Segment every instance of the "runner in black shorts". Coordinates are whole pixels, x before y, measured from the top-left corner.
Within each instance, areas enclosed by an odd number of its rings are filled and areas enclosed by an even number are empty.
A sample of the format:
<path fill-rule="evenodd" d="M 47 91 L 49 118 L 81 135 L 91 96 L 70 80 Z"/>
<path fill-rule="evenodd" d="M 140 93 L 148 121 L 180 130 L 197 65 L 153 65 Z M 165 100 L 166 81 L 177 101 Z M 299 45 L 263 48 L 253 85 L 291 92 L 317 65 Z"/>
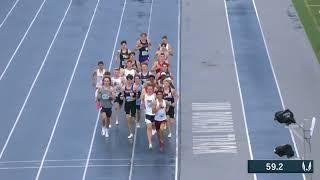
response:
<path fill-rule="evenodd" d="M 131 139 L 133 136 L 131 125 L 132 122 L 135 117 L 136 113 L 136 95 L 133 90 L 133 76 L 129 74 L 126 78 L 127 80 L 127 82 L 124 89 L 125 105 L 125 109 L 127 122 L 129 134 L 128 138 Z"/>
<path fill-rule="evenodd" d="M 111 81 L 110 77 L 105 77 L 104 79 L 103 77 L 103 82 L 102 87 L 99 87 L 98 92 L 98 97 L 97 97 L 101 106 L 101 110 L 102 130 L 102 135 L 106 137 L 109 137 L 109 125 L 111 121 L 112 109 L 112 100 L 113 100 L 115 96 L 113 88 L 110 83 L 111 83 Z"/>
<path fill-rule="evenodd" d="M 175 116 L 175 109 L 176 103 L 179 97 L 177 93 L 174 88 L 172 88 L 171 84 L 172 84 L 171 80 L 167 79 L 165 81 L 164 79 L 163 97 L 169 104 L 170 105 L 166 112 L 168 123 L 167 122 L 168 131 L 168 135 L 169 139 L 172 135 L 171 132 L 171 123 L 175 122 L 174 121 Z"/>
<path fill-rule="evenodd" d="M 140 124 L 141 112 L 140 108 L 141 100 L 142 88 L 143 88 L 141 84 L 140 76 L 139 75 L 135 75 L 134 79 L 134 83 L 133 88 L 134 92 L 136 95 L 136 124 L 137 128 L 140 128 Z"/>
<path fill-rule="evenodd" d="M 116 97 L 114 103 L 115 103 L 115 107 L 116 115 L 115 113 L 116 125 L 120 124 L 119 123 L 119 113 L 123 103 L 124 99 L 123 93 L 122 92 L 124 88 L 125 83 L 125 79 L 124 78 L 120 76 L 120 70 L 121 69 L 118 68 L 114 69 L 114 77 L 112 77 L 112 84 L 115 90 L 115 93 Z"/>

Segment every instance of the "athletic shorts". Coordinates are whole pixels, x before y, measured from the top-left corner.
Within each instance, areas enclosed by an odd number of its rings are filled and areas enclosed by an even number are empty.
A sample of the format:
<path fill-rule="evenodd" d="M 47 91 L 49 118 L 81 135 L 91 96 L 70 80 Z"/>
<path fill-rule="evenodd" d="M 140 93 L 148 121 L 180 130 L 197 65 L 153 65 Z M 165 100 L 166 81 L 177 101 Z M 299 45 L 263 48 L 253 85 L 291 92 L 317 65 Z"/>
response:
<path fill-rule="evenodd" d="M 148 124 L 153 123 L 155 120 L 154 121 L 155 115 L 151 115 L 145 114 L 145 123 Z"/>
<path fill-rule="evenodd" d="M 139 62 L 142 63 L 148 63 L 149 61 L 149 56 L 139 56 Z"/>
<path fill-rule="evenodd" d="M 155 125 L 157 132 L 160 128 L 161 124 L 166 123 L 167 123 L 167 120 L 161 121 L 156 121 L 155 119 Z"/>
<path fill-rule="evenodd" d="M 120 96 L 122 95 L 120 94 L 115 98 L 114 102 L 117 103 L 119 103 L 120 106 L 122 106 L 124 100 L 123 99 L 121 100 Z"/>
<path fill-rule="evenodd" d="M 171 106 L 170 105 L 168 112 L 166 112 L 166 115 L 170 117 L 171 118 L 175 118 L 175 108 Z"/>
<path fill-rule="evenodd" d="M 133 101 L 125 101 L 125 109 L 126 115 L 131 115 L 131 117 L 135 117 L 136 113 L 136 102 L 135 100 Z"/>
<path fill-rule="evenodd" d="M 112 113 L 112 108 L 103 108 L 102 106 L 100 113 L 106 113 L 106 115 L 108 118 L 111 117 Z"/>

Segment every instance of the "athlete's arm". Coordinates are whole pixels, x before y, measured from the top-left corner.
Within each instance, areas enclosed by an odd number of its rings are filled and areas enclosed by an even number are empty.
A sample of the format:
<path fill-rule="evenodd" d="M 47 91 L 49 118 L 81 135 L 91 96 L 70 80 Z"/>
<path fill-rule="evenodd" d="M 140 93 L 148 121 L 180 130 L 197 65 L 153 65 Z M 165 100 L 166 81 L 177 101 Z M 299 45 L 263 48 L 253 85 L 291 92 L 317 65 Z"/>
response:
<path fill-rule="evenodd" d="M 168 49 L 169 55 L 173 56 L 173 50 L 171 45 L 169 43 L 168 45 Z"/>
<path fill-rule="evenodd" d="M 120 62 L 119 63 L 120 59 L 120 49 L 119 51 L 118 49 L 117 54 L 115 58 L 115 61 L 118 65 Z"/>
<path fill-rule="evenodd" d="M 148 46 L 149 52 L 152 48 L 152 46 L 151 41 L 152 40 L 148 39 Z"/>
<path fill-rule="evenodd" d="M 140 62 L 136 60 L 137 69 L 136 70 L 137 72 L 141 72 L 141 66 Z"/>
<path fill-rule="evenodd" d="M 157 68 L 157 61 L 155 61 L 151 69 L 152 72 L 155 72 Z"/>
<path fill-rule="evenodd" d="M 171 89 L 172 93 L 174 97 L 174 102 L 172 104 L 173 107 L 175 107 L 178 100 L 179 100 L 179 96 L 175 89 Z"/>
<path fill-rule="evenodd" d="M 97 72 L 95 71 L 93 73 L 92 80 L 92 84 L 95 88 L 97 81 Z"/>
<path fill-rule="evenodd" d="M 139 50 L 142 46 L 140 42 L 140 40 L 138 40 L 135 47 L 135 51 Z"/>
<path fill-rule="evenodd" d="M 156 109 L 157 104 L 155 100 L 152 107 L 152 113 L 156 113 L 157 111 L 157 107 Z"/>

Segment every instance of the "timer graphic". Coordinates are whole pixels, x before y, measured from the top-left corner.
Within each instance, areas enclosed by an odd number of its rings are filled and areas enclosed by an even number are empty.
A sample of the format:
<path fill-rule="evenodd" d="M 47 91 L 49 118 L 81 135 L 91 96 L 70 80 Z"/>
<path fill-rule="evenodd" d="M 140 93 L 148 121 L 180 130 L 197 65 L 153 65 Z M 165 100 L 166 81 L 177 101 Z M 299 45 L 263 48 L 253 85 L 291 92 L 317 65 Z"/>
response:
<path fill-rule="evenodd" d="M 248 160 L 248 173 L 313 173 L 313 168 L 314 170 L 313 164 L 313 160 Z"/>

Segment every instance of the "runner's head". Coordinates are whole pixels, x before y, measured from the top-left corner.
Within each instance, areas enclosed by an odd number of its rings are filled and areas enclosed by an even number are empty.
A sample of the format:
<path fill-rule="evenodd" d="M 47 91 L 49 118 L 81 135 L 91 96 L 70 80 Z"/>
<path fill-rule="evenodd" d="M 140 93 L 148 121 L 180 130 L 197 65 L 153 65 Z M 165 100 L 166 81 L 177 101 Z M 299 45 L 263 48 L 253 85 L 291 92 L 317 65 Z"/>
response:
<path fill-rule="evenodd" d="M 160 62 L 164 62 L 165 60 L 165 54 L 163 53 L 162 52 L 159 56 L 159 58 Z"/>
<path fill-rule="evenodd" d="M 114 71 L 114 75 L 116 78 L 120 77 L 120 69 L 119 68 L 115 68 Z"/>
<path fill-rule="evenodd" d="M 134 77 L 130 74 L 126 76 L 127 82 L 128 84 L 132 84 L 133 82 Z"/>
<path fill-rule="evenodd" d="M 104 77 L 103 80 L 103 85 L 108 87 L 109 85 L 110 87 L 111 82 L 111 78 L 109 77 Z"/>
<path fill-rule="evenodd" d="M 160 79 L 164 80 L 166 77 L 166 73 L 165 72 L 161 72 L 160 75 Z"/>
<path fill-rule="evenodd" d="M 172 82 L 171 78 L 166 78 L 163 82 L 164 87 L 166 88 L 170 87 Z"/>
<path fill-rule="evenodd" d="M 98 67 L 101 71 L 102 70 L 104 69 L 104 65 L 103 61 L 99 61 L 98 63 Z"/>
<path fill-rule="evenodd" d="M 127 41 L 123 40 L 124 41 L 121 41 L 120 45 L 121 43 L 121 47 L 123 50 L 127 49 Z"/>
<path fill-rule="evenodd" d="M 155 77 L 155 75 L 150 73 L 149 76 L 149 81 L 152 83 L 154 83 Z"/>
<path fill-rule="evenodd" d="M 134 78 L 135 85 L 136 84 L 140 84 L 141 82 L 140 76 L 139 75 L 135 75 Z"/>
<path fill-rule="evenodd" d="M 160 88 L 156 93 L 157 99 L 161 100 L 163 97 L 163 92 Z"/>
<path fill-rule="evenodd" d="M 162 35 L 162 43 L 163 43 L 167 44 L 168 42 L 168 38 L 165 34 L 163 37 Z"/>
<path fill-rule="evenodd" d="M 130 52 L 129 55 L 131 60 L 134 60 L 135 58 L 135 52 Z"/>
<path fill-rule="evenodd" d="M 104 76 L 105 77 L 111 77 L 111 73 L 109 71 L 105 71 Z"/>
<path fill-rule="evenodd" d="M 140 38 L 143 42 L 144 41 L 147 39 L 147 34 L 148 33 L 144 32 L 140 34 Z"/>
<path fill-rule="evenodd" d="M 148 83 L 146 88 L 147 92 L 148 95 L 152 95 L 154 92 L 154 88 L 152 84 L 150 83 Z"/>
<path fill-rule="evenodd" d="M 126 64 L 126 68 L 131 69 L 132 67 L 132 60 L 128 59 L 130 60 L 127 60 Z"/>
<path fill-rule="evenodd" d="M 148 67 L 147 63 L 143 63 L 145 62 L 141 63 L 141 66 L 142 72 L 147 72 L 148 71 Z"/>
<path fill-rule="evenodd" d="M 168 72 L 168 64 L 167 63 L 163 63 L 162 68 L 163 73 L 164 72 Z"/>

